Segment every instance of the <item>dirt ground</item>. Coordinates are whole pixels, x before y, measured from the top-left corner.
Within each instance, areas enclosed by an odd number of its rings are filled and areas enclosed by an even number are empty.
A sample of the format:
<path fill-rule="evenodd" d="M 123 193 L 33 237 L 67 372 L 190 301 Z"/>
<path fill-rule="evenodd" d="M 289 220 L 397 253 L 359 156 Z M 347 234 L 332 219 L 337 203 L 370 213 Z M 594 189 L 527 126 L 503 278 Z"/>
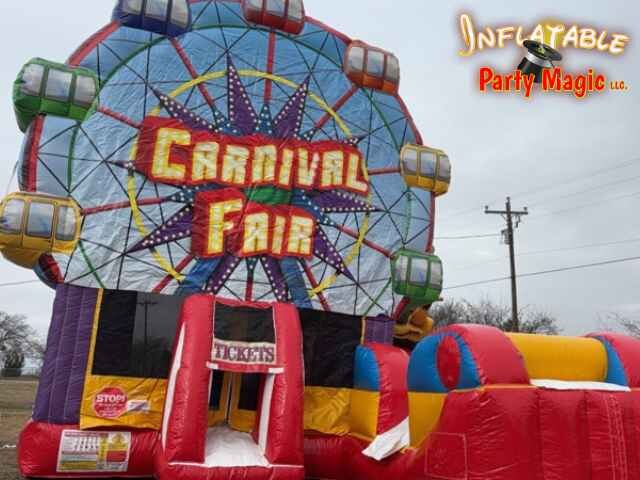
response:
<path fill-rule="evenodd" d="M 21 478 L 17 471 L 16 462 L 16 445 L 19 432 L 30 417 L 37 387 L 37 381 L 32 379 L 0 379 L 0 480 L 17 480 Z"/>

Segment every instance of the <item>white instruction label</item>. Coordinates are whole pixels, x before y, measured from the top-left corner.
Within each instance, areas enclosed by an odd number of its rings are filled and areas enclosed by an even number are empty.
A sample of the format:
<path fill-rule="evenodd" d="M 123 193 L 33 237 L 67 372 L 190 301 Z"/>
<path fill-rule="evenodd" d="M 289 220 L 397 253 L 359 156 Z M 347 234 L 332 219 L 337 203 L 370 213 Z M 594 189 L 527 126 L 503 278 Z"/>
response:
<path fill-rule="evenodd" d="M 64 430 L 62 434 L 58 457 L 57 472 L 91 473 L 110 472 L 127 472 L 131 443 L 131 432 L 108 432 L 69 430 Z"/>

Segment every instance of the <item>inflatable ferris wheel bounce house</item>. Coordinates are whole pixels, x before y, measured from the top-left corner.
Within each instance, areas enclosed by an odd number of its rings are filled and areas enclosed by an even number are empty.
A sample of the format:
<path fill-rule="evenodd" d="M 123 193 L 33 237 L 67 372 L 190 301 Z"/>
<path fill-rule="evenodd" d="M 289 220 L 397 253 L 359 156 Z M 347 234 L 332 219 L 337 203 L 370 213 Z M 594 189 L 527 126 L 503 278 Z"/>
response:
<path fill-rule="evenodd" d="M 26 138 L 17 165 L 19 189 L 0 203 L 0 248 L 5 259 L 31 270 L 56 291 L 44 365 L 32 417 L 19 438 L 18 461 L 23 476 L 41 478 L 156 477 L 162 480 L 426 479 L 443 480 L 631 479 L 640 476 L 640 342 L 610 333 L 577 338 L 507 334 L 488 327 L 459 325 L 433 331 L 427 309 L 441 297 L 444 270 L 433 246 L 436 199 L 450 188 L 451 166 L 445 151 L 426 146 L 399 94 L 400 62 L 393 54 L 347 36 L 308 16 L 301 0 L 119 0 L 110 23 L 90 38 L 64 63 L 32 58 L 19 73 L 12 92 L 17 121 Z"/>

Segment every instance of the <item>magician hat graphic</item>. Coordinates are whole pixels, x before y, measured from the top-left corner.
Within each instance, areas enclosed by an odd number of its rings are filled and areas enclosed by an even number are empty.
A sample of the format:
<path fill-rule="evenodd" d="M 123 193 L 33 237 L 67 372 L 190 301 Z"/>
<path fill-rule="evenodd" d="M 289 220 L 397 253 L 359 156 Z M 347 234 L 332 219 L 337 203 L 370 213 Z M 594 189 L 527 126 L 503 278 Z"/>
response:
<path fill-rule="evenodd" d="M 525 40 L 524 43 L 527 53 L 517 68 L 524 74 L 534 74 L 536 83 L 542 82 L 542 71 L 547 68 L 551 68 L 554 66 L 553 62 L 558 62 L 562 60 L 562 55 L 556 50 L 549 46 L 534 40 Z"/>

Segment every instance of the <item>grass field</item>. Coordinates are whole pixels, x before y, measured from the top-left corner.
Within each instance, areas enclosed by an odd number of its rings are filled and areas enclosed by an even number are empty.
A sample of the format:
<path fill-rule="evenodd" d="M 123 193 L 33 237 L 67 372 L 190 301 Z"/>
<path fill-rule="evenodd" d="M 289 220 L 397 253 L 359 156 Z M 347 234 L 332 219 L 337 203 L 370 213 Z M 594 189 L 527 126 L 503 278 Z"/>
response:
<path fill-rule="evenodd" d="M 0 379 L 0 480 L 17 480 L 21 478 L 17 471 L 16 462 L 16 448 L 2 448 L 16 445 L 19 433 L 26 422 L 30 417 L 37 386 L 37 381 L 30 379 L 18 379 L 12 380 Z"/>

